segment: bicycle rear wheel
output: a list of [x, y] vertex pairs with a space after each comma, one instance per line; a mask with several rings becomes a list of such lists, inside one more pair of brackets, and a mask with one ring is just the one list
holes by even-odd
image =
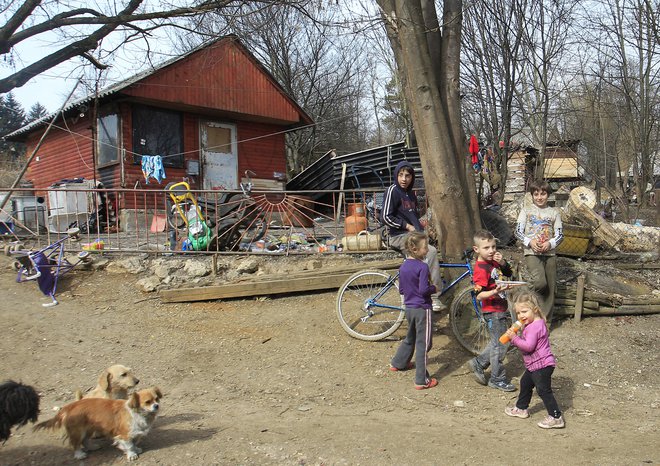
[[384, 287], [392, 275], [384, 271], [378, 270], [364, 270], [354, 274], [342, 285], [337, 294], [336, 305], [337, 316], [340, 323], [346, 332], [353, 337], [361, 340], [370, 341], [381, 340], [393, 334], [402, 324], [405, 314], [402, 308], [401, 296], [398, 290], [398, 283], [396, 282], [385, 288]]
[[[482, 315], [480, 305], [476, 298], [473, 287], [468, 287], [457, 293], [450, 307], [450, 320], [453, 333], [459, 343], [466, 349], [474, 355], [478, 355], [483, 351], [490, 341], [490, 337], [487, 325]], [[507, 314], [510, 325], [512, 315], [514, 315], [512, 308]]]

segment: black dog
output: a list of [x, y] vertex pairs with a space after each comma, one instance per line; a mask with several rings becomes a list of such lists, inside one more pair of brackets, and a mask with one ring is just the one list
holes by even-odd
[[25, 425], [29, 421], [35, 423], [39, 414], [39, 396], [36, 392], [33, 387], [9, 380], [0, 385], [0, 442], [5, 442], [10, 436], [12, 427]]

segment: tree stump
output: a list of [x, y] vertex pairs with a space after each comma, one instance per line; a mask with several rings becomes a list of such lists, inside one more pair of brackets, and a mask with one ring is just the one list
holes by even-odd
[[599, 215], [593, 209], [596, 204], [596, 195], [591, 189], [584, 187], [579, 187], [572, 190], [569, 197], [566, 208], [564, 210], [563, 219], [569, 223], [577, 223], [591, 227], [595, 243], [600, 245], [603, 244], [611, 248], [615, 248], [621, 241], [621, 236], [612, 226]]

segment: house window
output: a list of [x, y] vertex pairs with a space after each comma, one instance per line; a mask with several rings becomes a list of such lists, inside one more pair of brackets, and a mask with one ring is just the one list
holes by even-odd
[[119, 161], [119, 117], [115, 114], [108, 114], [97, 119], [97, 162], [99, 166], [105, 166]]
[[134, 163], [141, 164], [141, 155], [160, 155], [163, 159], [164, 166], [182, 168], [184, 164], [183, 145], [183, 120], [181, 112], [169, 111], [146, 106], [134, 106], [132, 113], [133, 139]]

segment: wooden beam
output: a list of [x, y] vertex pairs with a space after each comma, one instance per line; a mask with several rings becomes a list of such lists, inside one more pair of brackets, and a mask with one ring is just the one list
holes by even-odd
[[653, 270], [660, 269], [660, 263], [615, 263], [614, 266], [620, 269], [629, 270]]
[[[605, 307], [601, 306], [598, 310], [586, 308], [583, 309], [582, 316], [606, 316], [629, 315], [641, 315], [660, 314], [660, 305], [638, 306], [624, 306], [626, 305], [615, 308], [611, 307]], [[565, 306], [561, 305], [555, 307], [554, 314], [558, 316], [569, 316], [574, 315], [575, 310], [573, 306]]]
[[575, 309], [574, 320], [580, 323], [582, 316], [584, 293], [585, 279], [584, 275], [579, 275], [577, 281], [577, 289], [576, 296]]
[[344, 193], [343, 192], [346, 175], [347, 167], [347, 163], [342, 163], [342, 171], [340, 183], [340, 192], [336, 212], [336, 219], [337, 223], [340, 220], [341, 216], [343, 200]]
[[[576, 306], [578, 299], [572, 299], [556, 298], [555, 301], [558, 305], [571, 306]], [[581, 300], [583, 309], [584, 308], [598, 309], [599, 305], [600, 305], [598, 301]]]
[[164, 290], [159, 293], [163, 302], [186, 302], [266, 295], [316, 290], [338, 289], [347, 279], [351, 273], [329, 275], [325, 274], [321, 277], [317, 275], [304, 278], [259, 281], [213, 286]]

